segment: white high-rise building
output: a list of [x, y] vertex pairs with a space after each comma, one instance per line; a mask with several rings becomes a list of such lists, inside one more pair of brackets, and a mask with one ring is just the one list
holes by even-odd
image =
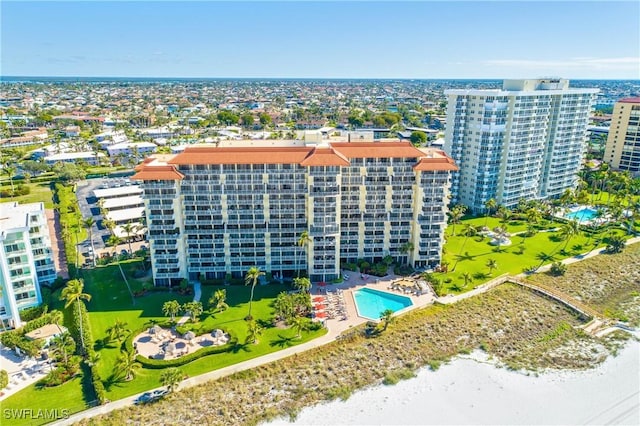
[[0, 319], [10, 327], [19, 327], [21, 323], [19, 311], [31, 307], [38, 306], [42, 301], [40, 290], [40, 285], [50, 285], [57, 278], [52, 255], [51, 242], [43, 203], [36, 203], [20, 205], [16, 202], [0, 203], [0, 288], [2, 292], [0, 296]]
[[476, 212], [483, 211], [488, 200], [493, 198], [498, 204], [513, 208], [520, 199], [543, 199], [559, 197], [565, 190], [576, 186], [577, 176], [586, 146], [588, 120], [598, 89], [583, 89], [569, 88], [569, 81], [564, 79], [533, 79], [529, 80], [504, 80], [502, 90], [447, 90], [448, 101], [446, 133], [444, 151], [453, 158], [460, 170], [452, 175], [452, 203], [466, 205]]
[[[307, 145], [300, 141], [267, 141], [265, 146], [248, 146], [253, 142], [243, 141], [227, 147], [194, 146], [177, 155], [148, 159], [137, 168], [138, 173], [131, 178], [142, 181], [155, 285], [175, 285], [182, 279], [241, 277], [253, 265], [275, 276], [295, 276], [296, 270], [308, 270], [312, 281], [330, 281], [340, 276], [340, 262], [355, 262], [358, 258], [376, 262], [388, 255], [403, 263], [419, 266], [440, 264], [446, 221], [450, 173], [457, 169], [452, 160], [439, 150], [419, 150], [407, 142], [362, 142]], [[302, 247], [297, 243], [304, 232], [308, 232], [309, 240]]]

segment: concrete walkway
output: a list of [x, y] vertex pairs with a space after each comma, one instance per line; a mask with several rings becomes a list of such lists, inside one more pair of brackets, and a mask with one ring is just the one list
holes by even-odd
[[[351, 312], [348, 320], [344, 321], [335, 319], [327, 321], [328, 333], [311, 341], [279, 351], [268, 354], [184, 380], [181, 384], [180, 388], [192, 387], [242, 371], [270, 363], [322, 346], [334, 341], [340, 334], [356, 325], [366, 322], [366, 319], [359, 317], [353, 317]], [[51, 424], [57, 425], [70, 425], [79, 421], [133, 405], [139, 394], [89, 409], [73, 415], [66, 419]], [[414, 309], [434, 302], [451, 304], [485, 292], [505, 281], [504, 277], [509, 274], [504, 274], [466, 293], [454, 296], [448, 296], [437, 298], [430, 298], [426, 296], [412, 296], [412, 302], [416, 297], [421, 303], [414, 303]], [[385, 281], [377, 282], [358, 282], [357, 273], [352, 273], [350, 279], [339, 285], [333, 286], [345, 290], [353, 291], [362, 286], [386, 288], [396, 277], [392, 275], [385, 277]], [[599, 248], [578, 256], [563, 260], [565, 264], [575, 263], [595, 256], [603, 252], [603, 248]], [[199, 301], [201, 293], [199, 287], [194, 286], [194, 300]], [[640, 236], [627, 240], [627, 245], [640, 242]], [[537, 272], [547, 271], [551, 265], [540, 267]], [[528, 274], [521, 274], [516, 277], [524, 277]], [[165, 389], [161, 387], [147, 391]]]

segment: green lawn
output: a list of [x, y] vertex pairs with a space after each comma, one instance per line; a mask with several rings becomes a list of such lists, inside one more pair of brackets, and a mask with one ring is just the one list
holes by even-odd
[[[135, 307], [132, 303], [130, 295], [116, 272], [110, 272], [108, 268], [98, 268], [85, 275], [86, 288], [94, 297], [88, 306], [94, 339], [98, 340], [98, 348], [101, 355], [100, 372], [106, 386], [108, 399], [115, 400], [161, 385], [159, 379], [163, 370], [141, 368], [136, 378], [130, 382], [111, 383], [109, 379], [120, 351], [120, 345], [115, 343], [102, 348], [99, 341], [106, 336], [105, 330], [116, 318], [127, 322], [129, 330], [137, 330], [151, 326], [153, 321], [166, 323], [167, 319], [162, 313], [162, 304], [166, 301], [175, 299], [182, 303], [192, 300], [192, 296], [182, 296], [177, 293], [161, 292], [153, 292], [135, 299]], [[324, 334], [325, 330], [310, 332], [303, 332], [301, 339], [295, 339], [296, 331], [271, 327], [269, 323], [273, 313], [271, 306], [273, 299], [282, 291], [287, 291], [288, 287], [272, 284], [267, 286], [256, 286], [252, 308], [252, 316], [266, 327], [259, 337], [259, 344], [243, 344], [247, 335], [247, 324], [244, 319], [248, 312], [248, 304], [250, 287], [240, 286], [221, 287], [227, 290], [227, 302], [230, 308], [221, 313], [211, 314], [207, 311], [208, 307], [207, 301], [214, 291], [220, 287], [203, 287], [202, 301], [205, 309], [199, 324], [194, 324], [196, 333], [199, 328], [210, 329], [214, 327], [222, 328], [241, 342], [233, 352], [206, 356], [179, 368], [191, 377], [304, 342]]]
[[[93, 394], [91, 390], [87, 389], [83, 393], [83, 377], [78, 377], [57, 387], [47, 388], [39, 388], [35, 383], [14, 395], [8, 398], [0, 403], [3, 414], [2, 425], [35, 425], [44, 424], [54, 420], [53, 418], [44, 418], [44, 414], [41, 412], [41, 418], [37, 418], [38, 410], [56, 410], [62, 416], [62, 410], [67, 410], [69, 414], [81, 411], [89, 407], [90, 401], [85, 400], [85, 395]], [[32, 409], [33, 416], [19, 419], [15, 415], [11, 418], [7, 418], [5, 410], [23, 410], [26, 409]], [[47, 411], [50, 415], [57, 412], [55, 411]]]
[[49, 209], [53, 209], [53, 193], [50, 188], [50, 183], [46, 182], [41, 183], [35, 183], [23, 184], [31, 189], [31, 191], [28, 195], [13, 197], [3, 201], [16, 201], [22, 204], [41, 202], [44, 202], [45, 208]]
[[[83, 271], [85, 291], [92, 295], [91, 301], [87, 303], [93, 335], [100, 358], [99, 370], [107, 390], [107, 397], [112, 401], [160, 386], [161, 369], [140, 368], [136, 378], [129, 382], [116, 382], [109, 380], [120, 351], [120, 344], [116, 342], [103, 347], [102, 340], [106, 335], [105, 330], [117, 319], [127, 322], [130, 330], [138, 330], [148, 327], [154, 322], [166, 322], [167, 318], [161, 313], [163, 302], [174, 299], [182, 303], [192, 300], [193, 296], [183, 296], [176, 292], [150, 292], [136, 299], [134, 305], [116, 264]], [[252, 310], [253, 317], [265, 327], [256, 344], [244, 344], [247, 333], [247, 324], [244, 319], [248, 312], [250, 286], [231, 286], [225, 287], [230, 308], [221, 313], [212, 314], [207, 311], [209, 298], [218, 287], [203, 287], [202, 298], [205, 310], [200, 323], [193, 325], [209, 328], [213, 326], [223, 329], [238, 339], [239, 344], [231, 352], [203, 357], [179, 368], [187, 375], [194, 376], [308, 341], [324, 334], [327, 330], [305, 331], [298, 340], [295, 330], [272, 327], [270, 323], [273, 312], [271, 305], [274, 298], [282, 291], [290, 290], [287, 286], [270, 284], [265, 286], [256, 285]], [[3, 401], [2, 408], [67, 408], [72, 413], [85, 409], [88, 405], [85, 396], [93, 393], [89, 388], [82, 390], [82, 380], [77, 378], [59, 387], [40, 390], [32, 386]], [[124, 269], [129, 276], [140, 262], [136, 260], [122, 263]], [[63, 309], [63, 302], [58, 300], [59, 290], [52, 298], [51, 309]], [[134, 290], [140, 289], [148, 279], [131, 280], [131, 285]], [[33, 424], [41, 424], [47, 422], [43, 420]], [[19, 424], [12, 421], [6, 424]]]
[[[571, 238], [568, 242], [562, 239], [559, 232], [539, 232], [530, 238], [523, 235], [511, 236], [512, 245], [508, 246], [502, 246], [499, 251], [496, 247], [489, 244], [490, 238], [481, 236], [465, 237], [461, 235], [466, 225], [481, 226], [485, 224], [485, 218], [474, 218], [461, 221], [455, 228], [456, 235], [452, 237], [453, 229], [451, 225], [447, 229], [447, 239], [443, 256], [443, 261], [449, 264], [449, 273], [435, 273], [434, 276], [445, 281], [446, 292], [455, 293], [461, 292], [456, 285], [464, 283], [462, 276], [465, 272], [469, 272], [473, 278], [467, 287], [461, 291], [467, 291], [478, 285], [504, 273], [517, 274], [521, 273], [527, 268], [550, 263], [581, 254], [606, 244], [603, 239], [613, 231], [606, 231], [590, 237], [582, 233]], [[526, 228], [526, 223], [516, 220], [510, 222], [507, 226], [507, 230], [512, 233], [521, 231]], [[489, 258], [497, 261], [497, 267], [489, 275], [489, 269], [486, 265]], [[491, 228], [499, 225], [504, 226], [495, 218], [489, 218], [487, 225]], [[549, 222], [545, 225], [551, 228], [561, 227], [561, 223]], [[619, 235], [626, 235], [622, 229], [617, 229], [613, 232]]]

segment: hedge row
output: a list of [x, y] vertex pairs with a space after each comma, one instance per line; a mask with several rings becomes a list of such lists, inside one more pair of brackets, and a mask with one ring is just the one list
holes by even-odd
[[227, 344], [220, 346], [211, 346], [200, 349], [194, 352], [172, 360], [166, 360], [152, 359], [139, 355], [135, 359], [141, 363], [144, 367], [152, 369], [162, 369], [170, 367], [175, 367], [182, 366], [205, 356], [228, 352], [237, 345], [237, 338], [231, 338]]

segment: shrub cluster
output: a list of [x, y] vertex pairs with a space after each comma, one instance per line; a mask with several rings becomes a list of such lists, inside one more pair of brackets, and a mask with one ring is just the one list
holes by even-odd
[[181, 366], [196, 360], [205, 356], [221, 353], [229, 352], [231, 350], [237, 345], [237, 338], [232, 337], [227, 344], [219, 346], [211, 346], [200, 349], [194, 352], [172, 360], [166, 360], [152, 359], [139, 355], [135, 359], [146, 368], [155, 369], [163, 369], [169, 367], [176, 367]]
[[5, 189], [0, 190], [0, 198], [8, 198], [16, 196], [21, 196], [30, 194], [31, 190], [29, 186], [21, 185], [17, 185], [12, 192], [11, 188]]

